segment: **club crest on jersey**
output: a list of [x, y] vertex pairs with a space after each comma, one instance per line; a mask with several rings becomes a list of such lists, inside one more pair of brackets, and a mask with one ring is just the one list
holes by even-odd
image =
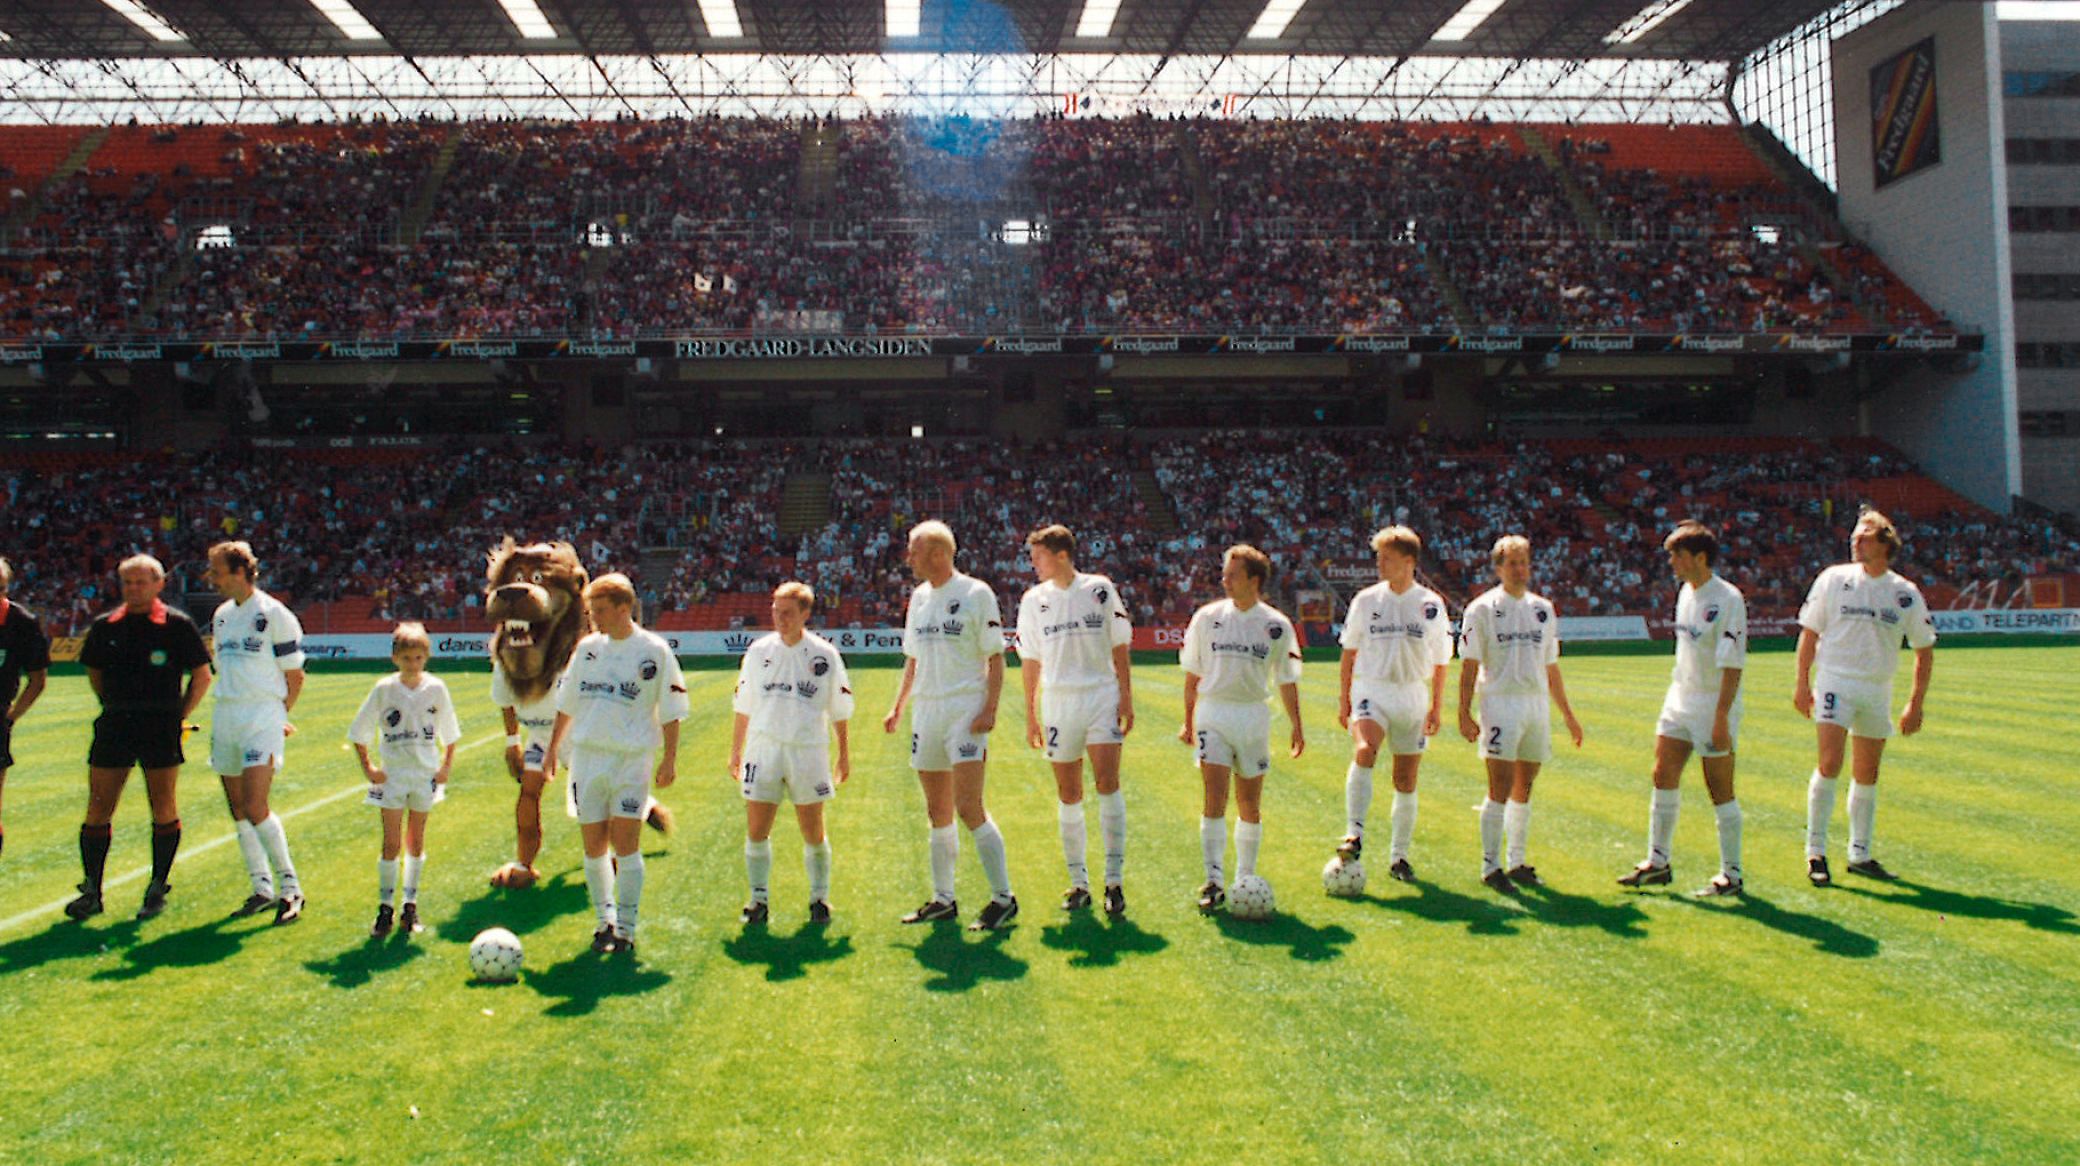
[[1905, 609], [1910, 608], [1913, 603], [1913, 599], [1910, 593], [1900, 593], [1897, 597], [1897, 603], [1900, 608]]
[[1548, 621], [1549, 617], [1549, 613], [1543, 609], [1539, 609], [1534, 612], [1537, 622], [1542, 624]]
[[960, 601], [956, 600], [949, 603], [947, 610], [949, 615], [953, 614], [957, 614], [961, 606]]
[[1717, 606], [1707, 608], [1704, 617], [1706, 624], [1716, 622], [1721, 613]]
[[1284, 634], [1284, 628], [1275, 624], [1267, 628], [1267, 634], [1272, 641], [1276, 641], [1282, 638]]
[[401, 710], [392, 708], [386, 714], [384, 719], [386, 726], [394, 728], [399, 725], [402, 719], [402, 715]]
[[1426, 621], [1434, 621], [1440, 616], [1440, 609], [1438, 605], [1434, 603], [1425, 603], [1423, 607], [1423, 616]]
[[1095, 590], [1094, 595], [1095, 600], [1101, 605], [1107, 603], [1109, 599], [1109, 591], [1105, 588], [1101, 587]]
[[826, 658], [819, 656], [813, 660], [811, 668], [813, 674], [820, 677], [828, 673], [830, 666], [829, 662]]
[[253, 625], [255, 630], [264, 632], [267, 629], [268, 623], [267, 617], [263, 614], [255, 616]]
[[[149, 660], [150, 665], [156, 667], [164, 666], [168, 661], [168, 654], [163, 650], [155, 650], [150, 653]], [[0, 665], [4, 665], [6, 657], [5, 650], [0, 650]]]
[[644, 660], [639, 669], [639, 674], [643, 680], [652, 680], [657, 676], [658, 667], [655, 661]]

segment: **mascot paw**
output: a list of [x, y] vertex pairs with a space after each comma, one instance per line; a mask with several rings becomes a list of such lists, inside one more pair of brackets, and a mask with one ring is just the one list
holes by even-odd
[[491, 878], [491, 884], [496, 887], [511, 889], [525, 889], [534, 885], [538, 877], [538, 873], [533, 867], [516, 862], [510, 862], [501, 867]]
[[676, 822], [673, 813], [664, 804], [653, 801], [649, 805], [645, 820], [650, 827], [667, 836], [673, 834], [676, 828]]

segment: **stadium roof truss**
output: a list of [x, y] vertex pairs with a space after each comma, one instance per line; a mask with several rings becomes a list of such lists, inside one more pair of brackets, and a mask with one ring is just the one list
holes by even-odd
[[[1851, 10], [1893, 8], [1901, 0], [1505, 0], [1461, 41], [1434, 40], [1464, 0], [1305, 0], [1276, 38], [1248, 37], [1266, 0], [1122, 0], [1106, 37], [1075, 36], [1085, 0], [923, 0], [917, 37], [889, 37], [887, 0], [537, 0], [555, 36], [528, 38], [497, 0], [349, 0], [379, 37], [353, 40], [310, 0], [137, 0], [182, 35], [160, 41], [100, 0], [0, 0], [0, 121], [49, 122], [335, 119], [351, 115], [588, 118], [683, 115], [858, 115], [871, 112], [1118, 113], [1141, 110], [1266, 117], [1342, 116], [1447, 120], [1727, 121], [1736, 67], [1782, 38]], [[1606, 43], [1614, 30], [1657, 10], [1667, 17], [1631, 43]], [[722, 5], [738, 17], [742, 36], [714, 36], [702, 8]]]

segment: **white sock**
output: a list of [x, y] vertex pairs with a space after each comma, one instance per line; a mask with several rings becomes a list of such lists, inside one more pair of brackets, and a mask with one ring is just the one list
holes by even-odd
[[273, 882], [265, 850], [257, 832], [251, 823], [238, 819], [235, 823], [238, 844], [248, 872], [254, 894], [273, 898]]
[[1390, 856], [1391, 861], [1403, 861], [1408, 857], [1418, 808], [1418, 794], [1414, 791], [1404, 792], [1396, 791], [1392, 800], [1391, 817], [1392, 838]]
[[1126, 810], [1122, 790], [1116, 790], [1108, 794], [1103, 792], [1098, 795], [1100, 820], [1105, 852], [1105, 885], [1118, 886], [1122, 883], [1126, 832]]
[[1737, 800], [1730, 800], [1715, 806], [1722, 868], [1722, 873], [1730, 878], [1738, 880], [1742, 877], [1741, 854], [1741, 838], [1743, 815]]
[[1227, 835], [1224, 817], [1202, 817], [1200, 830], [1206, 878], [1208, 882], [1225, 886], [1223, 863], [1226, 849]]
[[830, 888], [833, 854], [831, 845], [826, 838], [824, 842], [804, 845], [804, 864], [812, 901], [828, 901]]
[[1850, 831], [1849, 858], [1852, 863], [1866, 861], [1870, 858], [1876, 803], [1876, 785], [1852, 782], [1848, 797], [1848, 815]]
[[424, 855], [412, 855], [407, 853], [403, 861], [403, 901], [408, 904], [416, 903], [425, 859]]
[[1806, 847], [1808, 858], [1823, 857], [1826, 852], [1829, 821], [1835, 806], [1837, 781], [1833, 778], [1824, 777], [1815, 769], [1809, 785], [1807, 839]]
[[636, 931], [640, 899], [642, 894], [645, 872], [645, 861], [638, 850], [617, 857], [614, 885], [615, 907], [615, 926], [617, 937], [632, 938]]
[[611, 858], [604, 854], [596, 857], [588, 856], [583, 860], [584, 874], [596, 916], [596, 924], [604, 926], [614, 923], [613, 896], [614, 872]]
[[1364, 831], [1364, 823], [1373, 798], [1373, 772], [1371, 766], [1362, 766], [1353, 761], [1348, 768], [1346, 786], [1347, 834], [1362, 838]]
[[1504, 820], [1504, 804], [1487, 798], [1481, 806], [1480, 830], [1482, 842], [1482, 872], [1484, 877], [1499, 868], [1498, 860], [1502, 849]]
[[284, 828], [278, 815], [271, 813], [265, 820], [253, 826], [275, 871], [283, 897], [300, 896], [300, 884], [290, 856]]
[[1262, 836], [1263, 827], [1261, 822], [1248, 822], [1238, 819], [1235, 826], [1235, 843], [1237, 855], [1236, 872], [1237, 879], [1256, 874], [1256, 863]]
[[1507, 841], [1507, 858], [1508, 868], [1513, 870], [1526, 864], [1528, 843], [1528, 827], [1531, 808], [1528, 803], [1511, 800], [1505, 803], [1503, 815], [1504, 829]]
[[1072, 886], [1089, 889], [1089, 880], [1087, 866], [1087, 829], [1084, 805], [1079, 802], [1074, 804], [1058, 803], [1058, 819], [1067, 873]]
[[744, 850], [750, 901], [754, 903], [766, 903], [769, 899], [769, 883], [773, 860], [773, 852], [770, 840], [760, 841], [747, 841]]
[[955, 902], [955, 872], [959, 847], [957, 829], [951, 824], [943, 827], [933, 827], [930, 832], [930, 854], [934, 898], [941, 902]]
[[1679, 815], [1680, 805], [1680, 790], [1654, 788], [1651, 795], [1648, 849], [1648, 863], [1660, 867], [1669, 865], [1672, 842]]
[[388, 906], [393, 903], [397, 887], [399, 862], [393, 859], [380, 859], [378, 863], [380, 904]]
[[985, 870], [994, 898], [998, 900], [1007, 900], [1013, 897], [1005, 845], [1000, 831], [992, 819], [986, 818], [984, 823], [970, 832], [978, 856]]

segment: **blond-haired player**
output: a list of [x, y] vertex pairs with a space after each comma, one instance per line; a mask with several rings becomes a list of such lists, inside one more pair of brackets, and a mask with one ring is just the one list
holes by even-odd
[[[425, 832], [431, 808], [443, 799], [461, 729], [450, 695], [443, 682], [426, 671], [433, 647], [423, 624], [404, 621], [393, 630], [391, 658], [399, 671], [376, 681], [346, 733], [371, 788], [365, 803], [379, 808], [383, 837], [379, 864], [379, 905], [370, 935], [381, 939], [397, 927], [405, 936], [419, 932], [418, 893], [425, 857]], [[396, 910], [400, 852], [403, 856], [403, 911]]]

